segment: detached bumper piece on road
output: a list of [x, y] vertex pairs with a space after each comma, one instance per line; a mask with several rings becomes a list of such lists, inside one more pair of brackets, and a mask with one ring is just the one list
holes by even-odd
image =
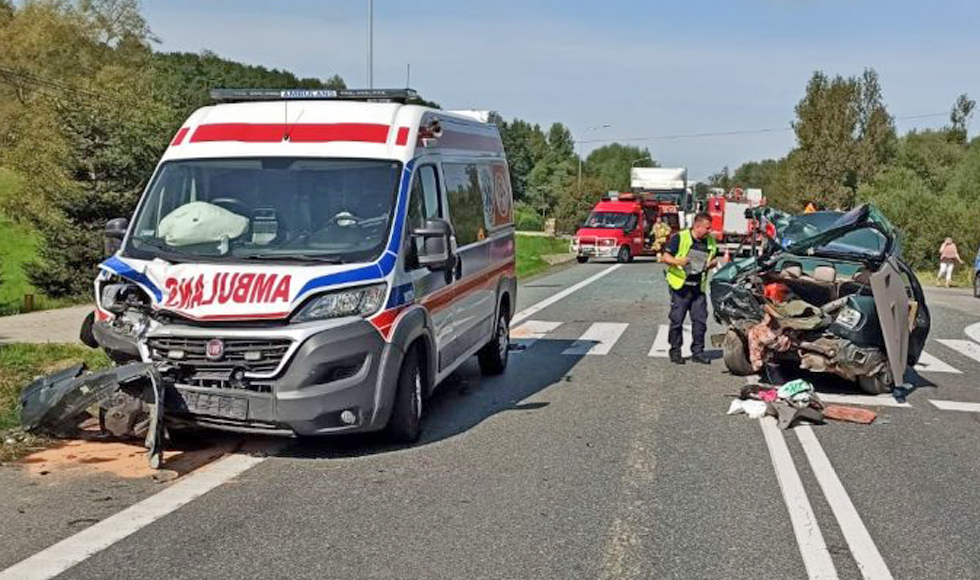
[[149, 363], [133, 363], [108, 370], [86, 374], [84, 365], [78, 365], [38, 380], [25, 388], [21, 396], [21, 411], [22, 425], [28, 432], [41, 433], [56, 437], [74, 437], [80, 434], [81, 424], [90, 417], [89, 409], [97, 407], [101, 435], [126, 439], [135, 438], [145, 439], [150, 465], [156, 469], [162, 466], [164, 433], [163, 429], [164, 385], [157, 368]]

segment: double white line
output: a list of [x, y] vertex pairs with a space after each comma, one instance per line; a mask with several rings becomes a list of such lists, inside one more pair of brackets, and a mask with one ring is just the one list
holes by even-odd
[[[787, 506], [805, 568], [810, 579], [837, 579], [838, 575], [782, 432], [773, 417], [764, 417], [760, 422], [784, 500]], [[836, 519], [863, 578], [868, 579], [891, 579], [892, 575], [813, 431], [809, 426], [798, 426], [793, 429], [801, 444], [820, 487]]]

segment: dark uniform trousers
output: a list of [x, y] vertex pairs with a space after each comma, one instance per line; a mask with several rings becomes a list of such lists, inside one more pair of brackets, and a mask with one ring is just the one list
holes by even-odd
[[669, 332], [668, 336], [671, 354], [680, 355], [683, 341], [683, 323], [689, 311], [692, 325], [692, 355], [698, 355], [703, 354], [707, 327], [707, 297], [700, 285], [685, 285], [679, 290], [670, 289], [671, 300], [669, 318]]

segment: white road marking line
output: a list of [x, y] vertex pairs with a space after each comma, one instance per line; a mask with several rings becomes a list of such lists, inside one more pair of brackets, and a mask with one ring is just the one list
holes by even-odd
[[915, 370], [919, 372], [938, 373], [962, 374], [962, 372], [927, 352], [921, 352], [919, 362], [914, 366]]
[[802, 559], [810, 579], [837, 579], [838, 575], [800, 478], [782, 433], [777, 426], [776, 419], [767, 416], [761, 419], [760, 423], [768, 448], [783, 498], [788, 510]]
[[980, 413], [980, 403], [975, 403], [940, 400], [929, 400], [931, 404], [941, 410], [973, 412]]
[[168, 488], [94, 525], [0, 572], [0, 580], [49, 580], [103, 550], [262, 462], [266, 458], [243, 455], [232, 455], [199, 470]]
[[912, 408], [911, 403], [900, 403], [894, 399], [893, 395], [883, 394], [874, 396], [870, 395], [849, 395], [825, 393], [818, 392], [817, 397], [822, 401], [826, 403], [844, 404], [887, 407], [906, 408]]
[[814, 474], [831, 508], [863, 578], [868, 579], [891, 579], [892, 576], [880, 553], [811, 427], [801, 424], [794, 429], [812, 468]]
[[[669, 325], [660, 323], [654, 343], [648, 355], [649, 357], [666, 358], [669, 356], [670, 345], [669, 344]], [[691, 356], [692, 330], [690, 325], [683, 325], [682, 357], [687, 357]]]
[[562, 325], [562, 322], [551, 322], [530, 320], [511, 330], [510, 335], [512, 342], [522, 345], [526, 349], [530, 348], [536, 341], [542, 338]]
[[629, 325], [625, 323], [608, 323], [598, 322], [591, 325], [583, 335], [561, 354], [578, 356], [589, 355], [607, 355]]
[[967, 326], [964, 330], [965, 334], [973, 340], [980, 343], [980, 321]]
[[561, 300], [575, 292], [611, 273], [621, 267], [621, 263], [610, 267], [557, 293], [552, 296], [533, 305], [517, 313], [512, 320], [512, 324], [516, 324], [532, 316], [541, 310]]
[[980, 344], [977, 343], [970, 340], [948, 339], [939, 339], [938, 342], [958, 352], [963, 355], [976, 361], [980, 362]]

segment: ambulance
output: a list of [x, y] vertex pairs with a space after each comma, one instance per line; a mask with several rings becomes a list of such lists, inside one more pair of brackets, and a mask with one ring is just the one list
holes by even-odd
[[151, 362], [166, 386], [164, 404], [169, 422], [242, 432], [305, 436], [386, 430], [395, 441], [412, 442], [419, 439], [424, 402], [440, 382], [474, 354], [484, 374], [502, 374], [508, 363], [510, 321], [516, 304], [515, 247], [510, 179], [500, 135], [486, 112], [450, 112], [409, 104], [418, 95], [412, 90], [300, 90], [224, 89], [211, 93], [217, 104], [194, 111], [172, 139], [131, 218], [112, 219], [105, 228], [108, 253], [95, 282], [96, 313], [91, 335], [117, 363]]

